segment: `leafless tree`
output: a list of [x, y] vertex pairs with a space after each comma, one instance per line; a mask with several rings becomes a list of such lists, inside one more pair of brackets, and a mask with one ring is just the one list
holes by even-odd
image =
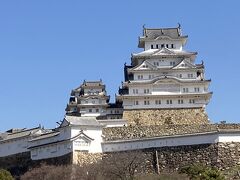
[[105, 177], [112, 180], [119, 179], [123, 180], [130, 179], [134, 179], [136, 174], [140, 173], [140, 172], [143, 168], [144, 165], [145, 167], [146, 160], [144, 154], [144, 153], [136, 151], [131, 151], [127, 152], [122, 152], [107, 154], [103, 157], [102, 164], [102, 170]]

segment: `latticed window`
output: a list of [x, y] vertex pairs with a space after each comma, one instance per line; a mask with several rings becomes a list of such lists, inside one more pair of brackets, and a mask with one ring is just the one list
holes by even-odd
[[149, 105], [151, 103], [147, 100], [145, 100], [144, 103], [144, 105]]
[[183, 100], [181, 99], [179, 99], [178, 102], [178, 104], [183, 104]]
[[155, 100], [155, 103], [156, 105], [161, 104], [161, 100]]

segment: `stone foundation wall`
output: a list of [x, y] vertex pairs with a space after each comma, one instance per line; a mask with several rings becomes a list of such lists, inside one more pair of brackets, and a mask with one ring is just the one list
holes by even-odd
[[32, 161], [30, 158], [30, 153], [21, 153], [16, 155], [5, 157], [0, 158], [0, 167], [9, 170], [15, 177], [19, 177], [19, 175], [23, 174], [30, 168], [37, 166], [43, 162], [49, 164], [60, 165], [74, 163], [83, 166], [88, 164], [92, 164], [102, 160], [113, 160], [110, 158], [106, 158], [109, 156], [116, 155], [116, 161], [125, 159], [127, 161], [132, 154], [134, 152], [138, 153], [137, 158], [138, 162], [140, 159], [143, 163], [139, 167], [138, 172], [147, 172], [151, 173], [156, 172], [159, 166], [159, 172], [173, 172], [178, 170], [182, 167], [190, 164], [199, 163], [211, 166], [216, 167], [220, 170], [225, 170], [230, 168], [234, 166], [240, 166], [240, 143], [229, 143], [203, 144], [201, 145], [191, 145], [170, 147], [152, 148], [145, 149], [136, 151], [129, 151], [113, 153], [99, 154], [91, 154], [80, 152], [69, 153], [69, 154], [59, 157], [36, 161]]
[[208, 117], [206, 113], [204, 108], [190, 108], [188, 109], [154, 109], [134, 110], [124, 110], [123, 115], [123, 119], [127, 120], [129, 125], [152, 125], [173, 124], [208, 124], [209, 122]]
[[[220, 170], [225, 170], [235, 166], [240, 165], [240, 143], [219, 143], [215, 144], [191, 145], [171, 147], [153, 148], [146, 149], [139, 151], [135, 151], [138, 153], [138, 157], [145, 158], [141, 160], [144, 162], [140, 169], [138, 169], [138, 172], [148, 172], [150, 173], [157, 172], [159, 167], [160, 173], [164, 172], [166, 173], [170, 173], [178, 171], [182, 167], [192, 164], [198, 163], [203, 164], [209, 166], [216, 167]], [[122, 156], [126, 156], [126, 153], [129, 152], [130, 156], [133, 151], [125, 151]], [[119, 161], [121, 158], [121, 153], [118, 152], [117, 154]], [[113, 154], [109, 153], [105, 155]], [[158, 166], [157, 165], [158, 161]]]
[[94, 154], [85, 152], [75, 151], [73, 154], [73, 163], [78, 165], [83, 166], [87, 164], [92, 164], [97, 162], [102, 159], [103, 154], [101, 153], [94, 153]]
[[227, 169], [235, 165], [240, 165], [240, 143], [218, 143], [218, 157], [216, 165], [217, 168], [218, 166], [218, 169], [223, 170]]

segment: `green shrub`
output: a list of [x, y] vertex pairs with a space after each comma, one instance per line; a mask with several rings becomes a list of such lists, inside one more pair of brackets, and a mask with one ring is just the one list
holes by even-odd
[[195, 180], [224, 180], [225, 178], [221, 173], [220, 171], [215, 168], [214, 168], [199, 164], [194, 164], [192, 165], [186, 166], [180, 169], [180, 173], [183, 173], [188, 175], [190, 179]]
[[0, 180], [13, 180], [13, 178], [10, 172], [6, 170], [2, 169], [0, 169]]

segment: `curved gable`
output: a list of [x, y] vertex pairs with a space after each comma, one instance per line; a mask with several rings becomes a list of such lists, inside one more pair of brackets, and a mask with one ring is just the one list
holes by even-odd
[[142, 62], [142, 63], [135, 67], [130, 70], [152, 70], [157, 68], [157, 67], [149, 62], [149, 61], [146, 60]]
[[191, 68], [195, 68], [197, 67], [193, 64], [184, 59], [180, 62], [180, 63], [173, 67], [172, 69], [184, 69]]

